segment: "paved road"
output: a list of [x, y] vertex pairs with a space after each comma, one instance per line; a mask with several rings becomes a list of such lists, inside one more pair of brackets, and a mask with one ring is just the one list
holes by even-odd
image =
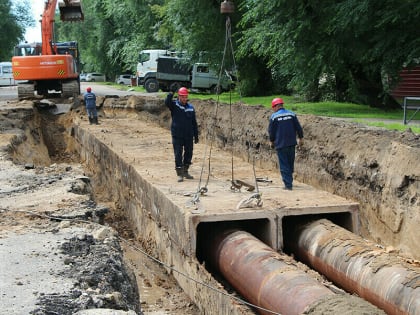
[[0, 101], [9, 100], [16, 100], [17, 98], [17, 87], [15, 86], [5, 86], [7, 87], [2, 86], [1, 88], [0, 86]]
[[[128, 95], [140, 95], [155, 96], [163, 93], [156, 93], [138, 92], [130, 90], [130, 87], [126, 86], [122, 86], [117, 88], [115, 87], [92, 82], [81, 82], [81, 92], [84, 93], [87, 87], [91, 87], [93, 92], [98, 96], [113, 95], [123, 96]], [[0, 101], [9, 100], [17, 100], [17, 86], [7, 86], [5, 87], [0, 87]]]
[[89, 82], [81, 82], [81, 93], [85, 93], [87, 87], [91, 87], [93, 92], [98, 96], [113, 95], [123, 96], [130, 95], [157, 96], [155, 95], [163, 94], [161, 93], [153, 93], [141, 92], [131, 91], [129, 86], [122, 86], [117, 88], [112, 86], [104, 85], [99, 83]]

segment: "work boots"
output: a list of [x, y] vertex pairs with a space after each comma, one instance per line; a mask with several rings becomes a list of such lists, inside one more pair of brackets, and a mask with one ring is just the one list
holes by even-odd
[[184, 173], [183, 176], [187, 179], [194, 179], [194, 177], [188, 173], [188, 171], [189, 165], [185, 165], [183, 169], [184, 169]]
[[89, 117], [89, 124], [93, 124], [93, 122], [94, 118], [91, 118], [89, 115], [88, 119]]
[[94, 116], [93, 121], [96, 125], [99, 125], [98, 118], [99, 117], [95, 117]]
[[183, 177], [184, 173], [183, 168], [179, 167], [176, 167], [176, 173], [178, 177], [177, 180], [178, 182], [182, 182], [183, 181]]

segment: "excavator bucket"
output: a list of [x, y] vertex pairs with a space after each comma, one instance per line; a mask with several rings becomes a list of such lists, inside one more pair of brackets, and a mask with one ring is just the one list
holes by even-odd
[[84, 16], [81, 5], [81, 0], [64, 0], [61, 2], [59, 2], [60, 19], [63, 21], [80, 21], [84, 20]]

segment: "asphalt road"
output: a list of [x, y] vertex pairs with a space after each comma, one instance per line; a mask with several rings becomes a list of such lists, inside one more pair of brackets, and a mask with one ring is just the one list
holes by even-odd
[[[156, 96], [162, 93], [152, 93], [131, 91], [129, 86], [122, 85], [118, 88], [93, 82], [81, 82], [81, 94], [85, 93], [87, 87], [91, 87], [93, 92], [98, 96], [115, 95], [121, 96], [132, 95], [141, 95]], [[9, 100], [17, 100], [17, 86], [2, 86], [0, 89], [0, 101]]]
[[112, 86], [104, 85], [100, 83], [90, 82], [81, 82], [81, 93], [85, 93], [87, 87], [91, 87], [93, 92], [98, 96], [113, 95], [123, 96], [130, 95], [148, 95], [150, 96], [157, 95], [160, 93], [153, 93], [141, 92], [131, 91], [129, 86], [126, 86], [122, 85], [117, 88]]
[[15, 86], [4, 86], [0, 87], [0, 101], [9, 100], [16, 100], [17, 98], [17, 87]]

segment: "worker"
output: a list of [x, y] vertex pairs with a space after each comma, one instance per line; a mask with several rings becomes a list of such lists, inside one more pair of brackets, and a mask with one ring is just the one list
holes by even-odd
[[98, 120], [98, 116], [96, 106], [96, 95], [92, 92], [91, 87], [89, 87], [85, 90], [88, 92], [84, 94], [84, 101], [86, 108], [87, 114], [89, 119], [89, 123], [92, 124], [94, 123], [98, 125], [99, 124]]
[[[295, 113], [284, 108], [284, 101], [280, 98], [273, 98], [271, 105], [273, 112], [270, 117], [268, 131], [271, 147], [276, 149], [278, 158], [281, 176], [283, 181], [285, 190], [293, 190], [293, 177], [295, 157], [295, 148], [297, 144], [303, 145], [303, 130]], [[296, 139], [298, 136], [298, 142]]]
[[199, 141], [198, 134], [198, 129], [195, 110], [193, 106], [188, 101], [188, 89], [182, 86], [178, 91], [178, 98], [173, 101], [174, 92], [169, 92], [165, 100], [165, 104], [171, 112], [172, 121], [171, 128], [172, 141], [175, 159], [175, 168], [178, 182], [182, 182], [183, 178], [190, 179], [194, 178], [187, 172], [191, 164], [193, 153], [193, 141], [196, 145]]

